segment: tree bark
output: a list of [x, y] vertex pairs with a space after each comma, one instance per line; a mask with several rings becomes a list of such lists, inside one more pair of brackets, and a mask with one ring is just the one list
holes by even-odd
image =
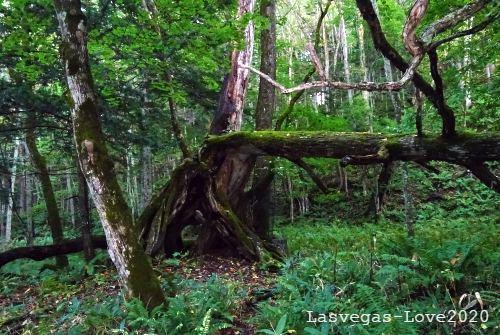
[[[231, 70], [224, 82], [219, 101], [219, 105], [211, 125], [210, 134], [220, 134], [229, 131], [238, 131], [241, 129], [243, 110], [249, 75], [249, 70], [240, 66], [242, 64], [249, 66], [252, 59], [254, 39], [254, 25], [251, 20], [247, 25], [244, 32], [245, 48], [242, 50], [233, 50], [231, 54]], [[237, 18], [241, 18], [244, 14], [253, 13], [256, 0], [239, 0]]]
[[153, 184], [152, 175], [152, 156], [151, 147], [147, 144], [142, 146], [141, 150], [140, 159], [140, 189], [141, 191], [139, 197], [139, 206], [138, 210], [141, 211], [147, 204], [150, 200], [152, 193]]
[[[366, 56], [364, 44], [364, 29], [363, 24], [361, 21], [358, 26], [358, 38], [359, 44], [360, 60], [360, 64], [363, 75], [363, 81], [368, 82], [369, 80], [368, 75], [368, 71], [366, 61]], [[366, 91], [362, 91], [362, 95], [368, 114], [368, 121], [369, 131], [373, 133], [373, 110], [370, 105], [370, 92]]]
[[257, 156], [279, 156], [289, 159], [299, 157], [324, 157], [341, 159], [344, 165], [366, 165], [380, 163], [393, 160], [410, 161], [424, 161], [437, 160], [465, 166], [468, 161], [482, 162], [487, 161], [495, 161], [500, 159], [500, 133], [464, 134], [448, 139], [427, 135], [423, 137], [412, 135], [358, 133], [340, 133], [323, 131], [265, 132], [241, 132], [218, 136], [209, 136], [206, 141], [205, 154], [211, 151], [236, 150], [242, 154]]
[[85, 259], [89, 261], [94, 258], [95, 254], [94, 247], [92, 241], [92, 223], [91, 221], [89, 195], [87, 184], [85, 178], [85, 176], [80, 167], [78, 160], [76, 160], [76, 165], [78, 181], [78, 211], [79, 221], [81, 225], [80, 229], [81, 233], [83, 250]]
[[28, 246], [32, 246], [34, 241], [34, 235], [33, 214], [34, 192], [35, 190], [33, 186], [33, 177], [30, 175], [26, 175], [26, 188], [27, 192], [26, 199], [26, 241]]
[[61, 54], [65, 69], [68, 86], [71, 94], [73, 127], [76, 146], [79, 162], [86, 179], [106, 236], [110, 256], [116, 267], [122, 284], [125, 288], [128, 296], [138, 298], [149, 308], [165, 303], [165, 299], [158, 280], [148, 259], [139, 241], [130, 210], [124, 198], [113, 169], [113, 164], [109, 157], [99, 119], [102, 110], [98, 103], [98, 96], [95, 90], [90, 68], [87, 46], [87, 35], [86, 18], [82, 11], [80, 0], [55, 0], [55, 7], [62, 39]]
[[[220, 153], [213, 152], [201, 161], [188, 159], [173, 172], [171, 180], [150, 203], [137, 223], [142, 230], [141, 236], [148, 254], [155, 255], [162, 251], [171, 254], [184, 248], [180, 234], [186, 225], [201, 225], [201, 232], [196, 244], [198, 253], [222, 250], [248, 259], [257, 260], [265, 258], [272, 254], [279, 256], [279, 252], [256, 234], [248, 220], [249, 200], [245, 190], [255, 163], [255, 158], [234, 150], [228, 150]], [[218, 110], [211, 125], [211, 134], [219, 134], [239, 130], [241, 126], [244, 101], [249, 72], [241, 66], [251, 62], [253, 43], [253, 25], [250, 21], [245, 30], [245, 49], [241, 51], [233, 51], [231, 57], [231, 73], [225, 79], [220, 98]], [[255, 1], [241, 0], [237, 16], [252, 12]]]
[[[261, 56], [260, 71], [270, 76], [271, 78], [276, 79], [276, 0], [262, 0], [260, 7], [260, 14], [268, 20], [269, 26], [261, 31], [260, 42], [260, 50]], [[255, 116], [255, 130], [264, 130], [272, 128], [272, 120], [275, 108], [276, 99], [274, 86], [267, 81], [261, 78], [260, 80], [256, 111]], [[252, 220], [255, 231], [261, 238], [268, 238], [270, 226], [271, 182], [264, 188], [257, 195], [256, 193], [252, 209]], [[268, 175], [273, 173], [273, 169], [272, 162], [264, 158], [259, 158], [256, 162], [254, 172], [254, 187], [266, 180], [271, 180]]]
[[14, 200], [15, 187], [17, 175], [17, 167], [19, 152], [19, 146], [20, 142], [17, 138], [14, 142], [14, 150], [12, 163], [12, 167], [10, 173], [10, 181], [8, 199], [7, 209], [6, 213], [5, 230], [5, 242], [7, 243], [11, 241], [12, 222], [13, 214], [15, 205]]
[[410, 189], [409, 184], [408, 170], [407, 163], [403, 163], [402, 170], [403, 197], [404, 201], [405, 223], [406, 224], [408, 237], [414, 237], [414, 214], [413, 201]]
[[[344, 17], [342, 14], [340, 22], [339, 31], [342, 47], [343, 62], [344, 70], [344, 79], [346, 83], [350, 83], [350, 72], [349, 61], [348, 56], [349, 58], [349, 52], [347, 38], [347, 31], [345, 23]], [[350, 89], [347, 90], [348, 96], [348, 100], [351, 105], [353, 102], [353, 91]]]
[[[37, 176], [41, 185], [47, 211], [47, 220], [51, 233], [54, 244], [60, 244], [64, 241], [63, 226], [62, 221], [60, 217], [55, 196], [46, 163], [44, 157], [39, 153], [36, 141], [35, 129], [36, 125], [35, 122], [36, 116], [34, 110], [28, 113], [27, 122], [26, 145], [27, 145], [31, 161], [37, 172]], [[69, 265], [66, 256], [58, 256], [55, 263], [59, 266], [64, 266]]]

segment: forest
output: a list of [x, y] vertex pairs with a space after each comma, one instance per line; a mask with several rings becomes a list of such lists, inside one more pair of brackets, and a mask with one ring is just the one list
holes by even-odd
[[500, 128], [499, 78], [500, 2], [493, 0], [1, 0], [0, 5], [0, 334], [36, 334], [325, 335], [498, 334], [500, 330]]

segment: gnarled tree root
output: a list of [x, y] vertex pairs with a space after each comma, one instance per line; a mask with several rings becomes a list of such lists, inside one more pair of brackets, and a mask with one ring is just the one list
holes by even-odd
[[168, 186], [162, 189], [147, 209], [148, 214], [141, 217], [138, 224], [142, 225], [141, 239], [143, 240], [146, 252], [153, 256], [158, 255], [163, 250], [167, 256], [184, 249], [181, 236], [182, 230], [189, 225], [200, 226], [200, 232], [195, 247], [197, 253], [223, 252], [224, 254], [241, 257], [252, 261], [282, 257], [282, 252], [269, 241], [264, 241], [246, 224], [242, 221], [224, 198], [215, 191], [213, 174], [205, 164], [188, 158], [174, 172]]

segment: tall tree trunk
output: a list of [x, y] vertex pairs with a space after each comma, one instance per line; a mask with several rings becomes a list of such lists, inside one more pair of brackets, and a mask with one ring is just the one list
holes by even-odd
[[78, 212], [80, 228], [83, 244], [83, 250], [85, 259], [89, 261], [95, 257], [95, 253], [92, 241], [92, 225], [90, 211], [90, 202], [88, 189], [84, 174], [81, 169], [78, 160], [76, 160], [76, 166], [78, 181]]
[[98, 96], [95, 90], [90, 68], [87, 46], [87, 35], [86, 18], [82, 11], [80, 0], [55, 0], [55, 7], [62, 39], [61, 54], [65, 67], [66, 77], [72, 101], [72, 114], [74, 135], [79, 162], [86, 179], [106, 236], [110, 256], [116, 267], [121, 281], [129, 297], [137, 297], [147, 306], [152, 307], [164, 303], [165, 299], [158, 280], [148, 259], [139, 241], [130, 210], [124, 198], [113, 169], [113, 164], [108, 154], [99, 118], [102, 110], [98, 103]]
[[[242, 122], [243, 110], [249, 75], [249, 70], [238, 65], [241, 64], [250, 66], [252, 58], [254, 41], [254, 25], [251, 20], [247, 25], [244, 32], [245, 36], [245, 48], [242, 50], [233, 50], [231, 54], [231, 71], [225, 79], [220, 97], [218, 109], [211, 125], [210, 134], [219, 134], [229, 131], [236, 131], [240, 130]], [[256, 0], [239, 0], [237, 19], [249, 13], [253, 13]]]
[[126, 159], [127, 163], [126, 182], [126, 190], [130, 205], [133, 219], [138, 212], [137, 207], [137, 201], [138, 203], [137, 194], [136, 179], [133, 172], [134, 162], [134, 158], [132, 152], [128, 151]]
[[28, 174], [26, 180], [26, 189], [27, 193], [26, 198], [26, 236], [27, 246], [32, 246], [34, 241], [34, 235], [33, 214], [33, 198], [34, 200], [33, 194], [34, 190], [33, 185], [33, 179], [31, 174]]
[[329, 41], [327, 31], [326, 22], [323, 21], [321, 26], [323, 50], [325, 78], [330, 79], [330, 51], [329, 47], [328, 42]]
[[0, 193], [0, 241], [4, 242], [5, 234], [5, 219], [8, 200], [9, 186], [8, 188], [7, 173], [2, 172], [0, 175], [0, 188], [1, 192]]
[[17, 169], [19, 153], [19, 148], [20, 142], [17, 138], [14, 142], [14, 150], [12, 162], [12, 167], [10, 173], [10, 184], [9, 189], [7, 209], [5, 227], [5, 242], [7, 243], [11, 241], [12, 227], [12, 222], [15, 203], [14, 201], [15, 197], [15, 187], [17, 175]]
[[[464, 91], [464, 104], [463, 127], [467, 129], [467, 120], [470, 108], [472, 107], [472, 101], [470, 85], [471, 71], [469, 67], [471, 63], [470, 58], [470, 44], [471, 36], [467, 35], [464, 39], [464, 47], [463, 66], [465, 69], [465, 73], [463, 81], [464, 81], [463, 87]], [[470, 18], [467, 22], [468, 29], [470, 29], [472, 25], [472, 21]]]
[[[347, 35], [347, 31], [345, 23], [344, 17], [342, 14], [340, 22], [339, 31], [340, 36], [342, 45], [343, 63], [344, 69], [344, 76], [345, 82], [349, 83], [351, 81], [350, 78], [349, 52], [348, 46]], [[353, 91], [351, 90], [347, 90], [349, 103], [352, 104], [353, 100]]]
[[[249, 76], [249, 71], [238, 64], [250, 65], [252, 60], [254, 44], [254, 24], [250, 20], [245, 29], [245, 48], [242, 50], [233, 50], [231, 54], [231, 70], [224, 82], [219, 102], [218, 109], [211, 125], [211, 134], [220, 134], [233, 131], [237, 131], [241, 130], [244, 104]], [[217, 194], [221, 196], [221, 201], [226, 203], [241, 216], [249, 210], [244, 193], [244, 189], [250, 177], [255, 163], [254, 159], [240, 154], [236, 152], [229, 152], [223, 157], [218, 158], [222, 160], [215, 179], [215, 189]], [[239, 18], [246, 14], [253, 13], [256, 1], [254, 0], [239, 0], [239, 4], [237, 16]], [[219, 244], [211, 241], [207, 244]]]
[[[366, 63], [366, 57], [364, 43], [364, 29], [362, 21], [358, 23], [358, 39], [359, 43], [360, 63], [361, 68], [363, 75], [363, 81], [368, 82], [369, 80], [368, 75], [368, 71]], [[368, 113], [368, 121], [369, 131], [373, 133], [373, 110], [370, 105], [370, 92], [366, 91], [362, 91], [362, 95], [364, 103]]]
[[[25, 226], [26, 231], [25, 235], [27, 244], [27, 246], [32, 246], [34, 241], [34, 234], [33, 215], [32, 209], [35, 202], [35, 194], [36, 190], [34, 186], [34, 182], [32, 174], [30, 172], [29, 174], [25, 172], [25, 183], [26, 195], [25, 202], [26, 211], [25, 209], [26, 219], [26, 228]], [[26, 141], [24, 141], [23, 144], [25, 158], [30, 161], [29, 150]]]
[[413, 201], [409, 186], [408, 169], [407, 164], [405, 161], [403, 164], [402, 171], [403, 193], [404, 202], [405, 216], [405, 223], [407, 227], [407, 233], [409, 237], [414, 237], [414, 216]]
[[152, 191], [152, 182], [153, 184], [152, 175], [152, 156], [151, 147], [148, 145], [143, 145], [141, 152], [141, 160], [140, 164], [141, 168], [140, 173], [140, 184], [139, 207], [139, 211], [143, 209], [151, 199]]
[[[271, 182], [269, 176], [272, 172], [273, 167], [271, 160], [264, 158], [259, 158], [256, 162], [254, 180], [254, 187], [262, 183], [267, 183], [266, 187], [262, 188], [262, 191], [257, 194], [252, 210], [253, 210], [252, 220], [256, 233], [262, 238], [267, 238], [269, 234], [270, 224]], [[261, 56], [260, 71], [268, 75], [274, 80], [276, 77], [276, 0], [261, 0], [260, 13], [263, 17], [267, 18], [269, 26], [261, 31], [260, 42], [260, 48]], [[255, 130], [264, 130], [272, 128], [272, 120], [275, 108], [276, 99], [275, 94], [275, 87], [266, 80], [260, 78], [259, 89], [255, 119]]]
[[[59, 244], [63, 242], [64, 238], [63, 229], [63, 225], [59, 213], [55, 196], [46, 163], [44, 157], [39, 153], [36, 141], [35, 129], [36, 125], [35, 121], [37, 117], [33, 111], [28, 114], [27, 121], [26, 145], [27, 145], [31, 161], [34, 167], [37, 172], [37, 176], [41, 185], [47, 211], [47, 221], [51, 232], [52, 238], [55, 244]], [[56, 264], [62, 267], [68, 264], [67, 258], [64, 256], [56, 256]]]
[[75, 210], [74, 201], [73, 189], [71, 179], [71, 174], [67, 173], [66, 176], [66, 182], [67, 194], [69, 195], [68, 204], [68, 208], [70, 213], [72, 225], [74, 229], [76, 226]]

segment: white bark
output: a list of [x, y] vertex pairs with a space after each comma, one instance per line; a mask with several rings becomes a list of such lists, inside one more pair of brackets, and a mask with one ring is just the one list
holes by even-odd
[[[368, 71], [366, 63], [366, 57], [364, 45], [364, 28], [362, 22], [360, 22], [358, 28], [359, 51], [360, 53], [360, 64], [363, 75], [363, 81], [368, 82]], [[366, 107], [368, 112], [368, 121], [369, 131], [373, 133], [373, 111], [370, 105], [370, 95], [369, 91], [362, 91], [362, 96]], [[392, 80], [387, 79], [392, 82]]]
[[66, 176], [66, 183], [67, 193], [69, 197], [68, 204], [67, 203], [71, 217], [72, 226], [75, 228], [76, 227], [75, 210], [75, 204], [74, 202], [75, 200], [73, 196], [73, 189], [71, 181], [71, 175], [68, 173]]
[[34, 234], [33, 217], [32, 213], [33, 201], [34, 196], [33, 195], [34, 190], [33, 187], [33, 177], [30, 173], [26, 177], [26, 213], [26, 239], [28, 247], [33, 245]]
[[293, 195], [291, 179], [289, 175], [287, 175], [287, 185], [289, 193], [289, 209], [290, 219], [293, 224], [294, 221], [294, 208]]
[[[471, 36], [467, 35], [464, 39], [464, 43], [465, 45], [464, 50], [463, 65], [466, 70], [465, 75], [464, 83], [463, 85], [465, 98], [464, 105], [463, 127], [466, 128], [467, 126], [467, 116], [472, 105], [472, 100], [471, 96], [470, 83], [471, 72], [468, 68], [470, 65], [470, 44]], [[472, 21], [470, 18], [467, 22], [468, 29], [470, 29], [472, 25]]]
[[140, 185], [139, 210], [143, 209], [148, 203], [151, 197], [152, 193], [152, 158], [151, 147], [146, 145], [142, 147], [141, 156], [141, 169], [140, 174], [141, 172], [140, 178], [141, 180]]
[[0, 188], [2, 192], [0, 199], [0, 241], [4, 240], [5, 232], [5, 225], [4, 227], [8, 198], [8, 185], [7, 176], [4, 174], [0, 176]]
[[404, 202], [405, 216], [405, 223], [407, 227], [407, 232], [409, 237], [414, 237], [414, 220], [413, 201], [412, 196], [410, 192], [407, 166], [408, 164], [404, 161], [402, 171], [403, 193]]
[[11, 238], [12, 226], [12, 222], [14, 206], [14, 199], [15, 187], [17, 175], [16, 176], [17, 170], [19, 151], [19, 147], [20, 143], [19, 139], [15, 139], [14, 144], [14, 150], [12, 162], [10, 185], [7, 210], [5, 228], [5, 241], [6, 243], [10, 242]]
[[[346, 83], [350, 83], [351, 81], [350, 77], [349, 58], [348, 60], [349, 54], [347, 38], [347, 31], [345, 23], [344, 16], [341, 16], [339, 31], [340, 36], [342, 45], [343, 62], [344, 68], [344, 79]], [[352, 89], [347, 89], [349, 102], [351, 105], [353, 101], [353, 93]]]
[[485, 69], [485, 73], [489, 83], [491, 80], [492, 75], [495, 70], [495, 64], [492, 64], [490, 63], [486, 65]]
[[326, 23], [324, 22], [323, 21], [321, 30], [322, 32], [323, 51], [324, 55], [324, 71], [326, 79], [330, 79], [330, 61], [329, 52], [328, 39], [326, 27]]

